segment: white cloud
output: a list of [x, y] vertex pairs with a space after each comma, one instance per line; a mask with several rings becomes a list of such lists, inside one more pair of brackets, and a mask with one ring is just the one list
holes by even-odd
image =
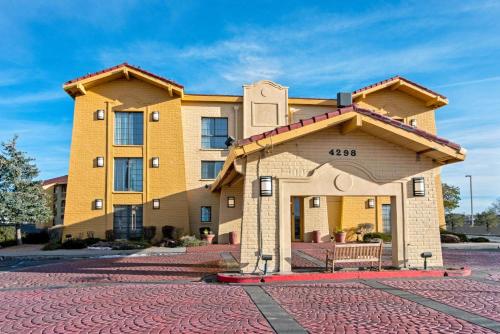
[[11, 106], [15, 107], [17, 105], [34, 103], [38, 103], [56, 100], [64, 98], [65, 96], [64, 92], [57, 90], [59, 91], [44, 91], [32, 93], [17, 95], [13, 95], [9, 96], [9, 95], [0, 96], [0, 105], [5, 106]]

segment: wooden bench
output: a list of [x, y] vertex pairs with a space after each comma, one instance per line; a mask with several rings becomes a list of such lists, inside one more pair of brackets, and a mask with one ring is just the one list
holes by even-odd
[[326, 271], [328, 271], [330, 262], [331, 264], [331, 271], [334, 272], [335, 264], [338, 263], [347, 263], [370, 262], [372, 267], [374, 267], [374, 263], [378, 261], [378, 270], [381, 271], [383, 242], [375, 243], [335, 243], [334, 241], [332, 250], [326, 250]]

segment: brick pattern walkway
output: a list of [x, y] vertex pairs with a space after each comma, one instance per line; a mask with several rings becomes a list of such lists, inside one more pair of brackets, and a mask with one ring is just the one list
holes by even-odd
[[36, 267], [23, 269], [17, 272], [0, 273], [0, 288], [37, 287], [42, 287], [58, 285], [95, 283], [124, 282], [153, 282], [178, 280], [199, 281], [206, 275], [213, 274], [224, 270], [225, 264], [219, 252], [204, 252], [202, 257], [199, 253], [194, 252], [186, 254], [163, 256], [117, 258], [76, 260]]
[[275, 286], [268, 286], [264, 289], [306, 329], [312, 333], [452, 333], [494, 333], [486, 329], [458, 319], [376, 289], [370, 288], [360, 283], [326, 283], [322, 284]]
[[384, 281], [381, 283], [411, 292], [466, 311], [475, 314], [498, 321], [500, 321], [500, 286], [473, 281], [465, 279], [443, 279], [439, 280], [402, 280]]
[[13, 291], [0, 291], [0, 332], [5, 333], [162, 333], [273, 333], [272, 329], [245, 292], [241, 287], [220, 286], [197, 284], [181, 284], [143, 285], [121, 285], [72, 288]]

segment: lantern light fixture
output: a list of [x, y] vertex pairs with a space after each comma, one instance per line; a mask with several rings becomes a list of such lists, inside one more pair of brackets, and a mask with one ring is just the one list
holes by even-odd
[[96, 111], [97, 120], [104, 120], [105, 118], [105, 111], [102, 109], [100, 109]]
[[315, 208], [320, 208], [320, 198], [319, 196], [315, 196], [314, 198], [313, 196], [312, 203], [312, 207]]
[[263, 197], [267, 197], [272, 196], [273, 193], [272, 188], [272, 177], [270, 176], [261, 176], [260, 179], [260, 196]]
[[413, 193], [415, 197], [421, 197], [425, 196], [425, 185], [424, 178], [422, 177], [416, 177], [414, 178], [413, 179]]
[[155, 168], [159, 168], [159, 157], [153, 157], [152, 160], [152, 167]]
[[153, 209], [160, 209], [160, 199], [153, 199]]
[[103, 200], [101, 199], [96, 199], [94, 203], [94, 208], [97, 210], [101, 210], [103, 207]]
[[227, 198], [227, 207], [230, 208], [235, 208], [235, 198], [234, 196], [230, 196], [228, 197]]
[[97, 167], [104, 167], [104, 157], [100, 156], [99, 155], [96, 159], [96, 163]]
[[159, 111], [153, 111], [152, 114], [152, 119], [154, 122], [158, 122], [159, 120]]
[[414, 128], [418, 127], [417, 126], [417, 119], [411, 119], [410, 122], [410, 126]]
[[375, 206], [375, 199], [371, 198], [369, 198], [367, 204], [368, 204], [368, 208], [374, 208]]

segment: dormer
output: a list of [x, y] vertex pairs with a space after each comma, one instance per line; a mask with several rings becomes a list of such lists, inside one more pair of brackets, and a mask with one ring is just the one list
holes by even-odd
[[447, 98], [440, 94], [402, 77], [397, 76], [392, 78], [373, 84], [357, 90], [352, 93], [353, 101], [361, 107], [375, 111], [384, 115], [434, 134], [436, 133], [435, 117], [434, 112], [437, 109], [448, 104]]

